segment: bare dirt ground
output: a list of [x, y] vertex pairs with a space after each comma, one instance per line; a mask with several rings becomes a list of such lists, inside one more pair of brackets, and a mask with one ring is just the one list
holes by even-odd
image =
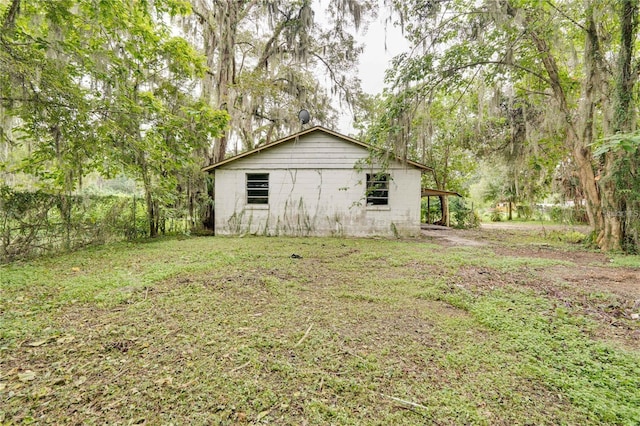
[[474, 247], [487, 245], [488, 243], [477, 239], [474, 235], [470, 235], [470, 232], [465, 230], [459, 230], [437, 225], [423, 225], [422, 230], [422, 235], [429, 238], [433, 238], [445, 244], [453, 245]]
[[480, 229], [470, 230], [461, 230], [435, 226], [426, 227], [422, 232], [423, 236], [445, 246], [489, 247], [496, 255], [511, 257], [548, 259], [562, 261], [563, 264], [546, 267], [529, 268], [529, 278], [518, 274], [503, 274], [471, 267], [463, 269], [459, 274], [462, 280], [467, 282], [503, 284], [521, 283], [556, 299], [559, 306], [578, 309], [599, 322], [603, 326], [596, 332], [599, 337], [612, 338], [631, 348], [640, 349], [640, 331], [637, 326], [639, 320], [635, 317], [640, 311], [640, 261], [637, 266], [623, 267], [613, 266], [611, 256], [597, 251], [588, 251], [578, 244], [574, 249], [539, 242], [539, 238], [528, 242], [526, 235], [538, 237], [554, 232], [580, 232], [586, 234], [591, 229], [585, 226], [545, 225], [497, 222], [493, 223], [483, 223]]

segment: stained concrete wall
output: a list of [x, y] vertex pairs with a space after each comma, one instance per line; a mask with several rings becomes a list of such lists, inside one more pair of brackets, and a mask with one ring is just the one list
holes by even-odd
[[[215, 170], [215, 230], [217, 235], [238, 235], [245, 234], [311, 236], [328, 236], [417, 235], [420, 231], [420, 169], [392, 160], [385, 172], [390, 174], [389, 193], [389, 204], [380, 206], [366, 206], [366, 174], [381, 171], [379, 165], [366, 165], [364, 161], [369, 157], [369, 151], [363, 147], [322, 132], [315, 132], [228, 163]], [[248, 173], [269, 173], [269, 205], [247, 204], [246, 183]]]

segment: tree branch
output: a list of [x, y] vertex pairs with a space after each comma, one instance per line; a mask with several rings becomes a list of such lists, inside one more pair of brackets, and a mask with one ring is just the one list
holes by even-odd
[[15, 21], [20, 11], [20, 6], [21, 0], [13, 0], [10, 6], [5, 15], [3, 24], [2, 29], [7, 30], [11, 28], [15, 25]]
[[339, 82], [334, 71], [330, 65], [319, 55], [314, 52], [311, 54], [324, 64], [328, 71], [331, 77], [331, 79], [345, 94], [349, 93], [349, 88], [345, 87], [343, 83]]
[[541, 74], [535, 71], [521, 65], [500, 60], [488, 60], [486, 61], [479, 61], [467, 64], [462, 65], [457, 67], [452, 67], [441, 72], [444, 74], [450, 74], [464, 69], [471, 68], [478, 66], [487, 65], [501, 65], [514, 68], [523, 71], [536, 77], [547, 84], [552, 85], [552, 81], [548, 78]]
[[579, 28], [583, 30], [583, 31], [587, 31], [586, 27], [579, 23], [569, 16], [563, 11], [549, 0], [545, 0], [545, 4], [546, 3], [555, 10], [563, 17], [568, 20]]

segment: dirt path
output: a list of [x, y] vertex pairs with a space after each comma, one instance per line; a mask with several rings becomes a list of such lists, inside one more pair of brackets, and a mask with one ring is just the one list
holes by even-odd
[[469, 232], [465, 232], [464, 230], [458, 230], [436, 225], [423, 225], [422, 232], [423, 237], [433, 238], [449, 244], [449, 245], [466, 246], [482, 246], [487, 245], [487, 242], [477, 240], [469, 236]]
[[469, 230], [459, 230], [436, 226], [423, 227], [423, 237], [445, 247], [466, 246], [476, 247], [485, 246], [498, 256], [558, 260], [564, 263], [547, 267], [532, 267], [522, 271], [507, 273], [470, 267], [463, 270], [460, 274], [461, 285], [498, 287], [504, 285], [525, 285], [540, 293], [557, 300], [558, 306], [578, 310], [602, 324], [596, 334], [605, 338], [618, 340], [635, 349], [640, 348], [640, 332], [636, 315], [640, 314], [640, 260], [637, 266], [623, 267], [613, 266], [611, 256], [597, 251], [589, 251], [578, 245], [573, 246], [561, 245], [552, 241], [545, 243], [544, 236], [554, 231], [562, 233], [576, 231], [586, 234], [590, 229], [584, 226], [521, 224], [523, 223], [482, 223], [481, 229]]
[[590, 231], [590, 227], [582, 225], [545, 224], [510, 222], [487, 222], [481, 224], [480, 229], [462, 230], [436, 225], [422, 225], [422, 233], [423, 237], [436, 239], [445, 244], [460, 246], [484, 246], [488, 245], [492, 242], [496, 243], [503, 242], [503, 237], [508, 236], [515, 236], [524, 233], [538, 234], [542, 236], [554, 232], [558, 232], [563, 233], [575, 231], [587, 235]]

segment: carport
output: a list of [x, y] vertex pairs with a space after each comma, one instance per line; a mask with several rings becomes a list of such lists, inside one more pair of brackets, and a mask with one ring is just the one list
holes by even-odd
[[[422, 198], [427, 197], [427, 223], [430, 224], [430, 197], [438, 197], [442, 199], [449, 196], [457, 196], [462, 198], [462, 195], [456, 192], [435, 189], [429, 188], [422, 188], [421, 195]], [[450, 226], [449, 215], [448, 213], [446, 216], [446, 226], [448, 227]], [[441, 206], [444, 205], [441, 201]], [[443, 213], [443, 217], [445, 216]]]

